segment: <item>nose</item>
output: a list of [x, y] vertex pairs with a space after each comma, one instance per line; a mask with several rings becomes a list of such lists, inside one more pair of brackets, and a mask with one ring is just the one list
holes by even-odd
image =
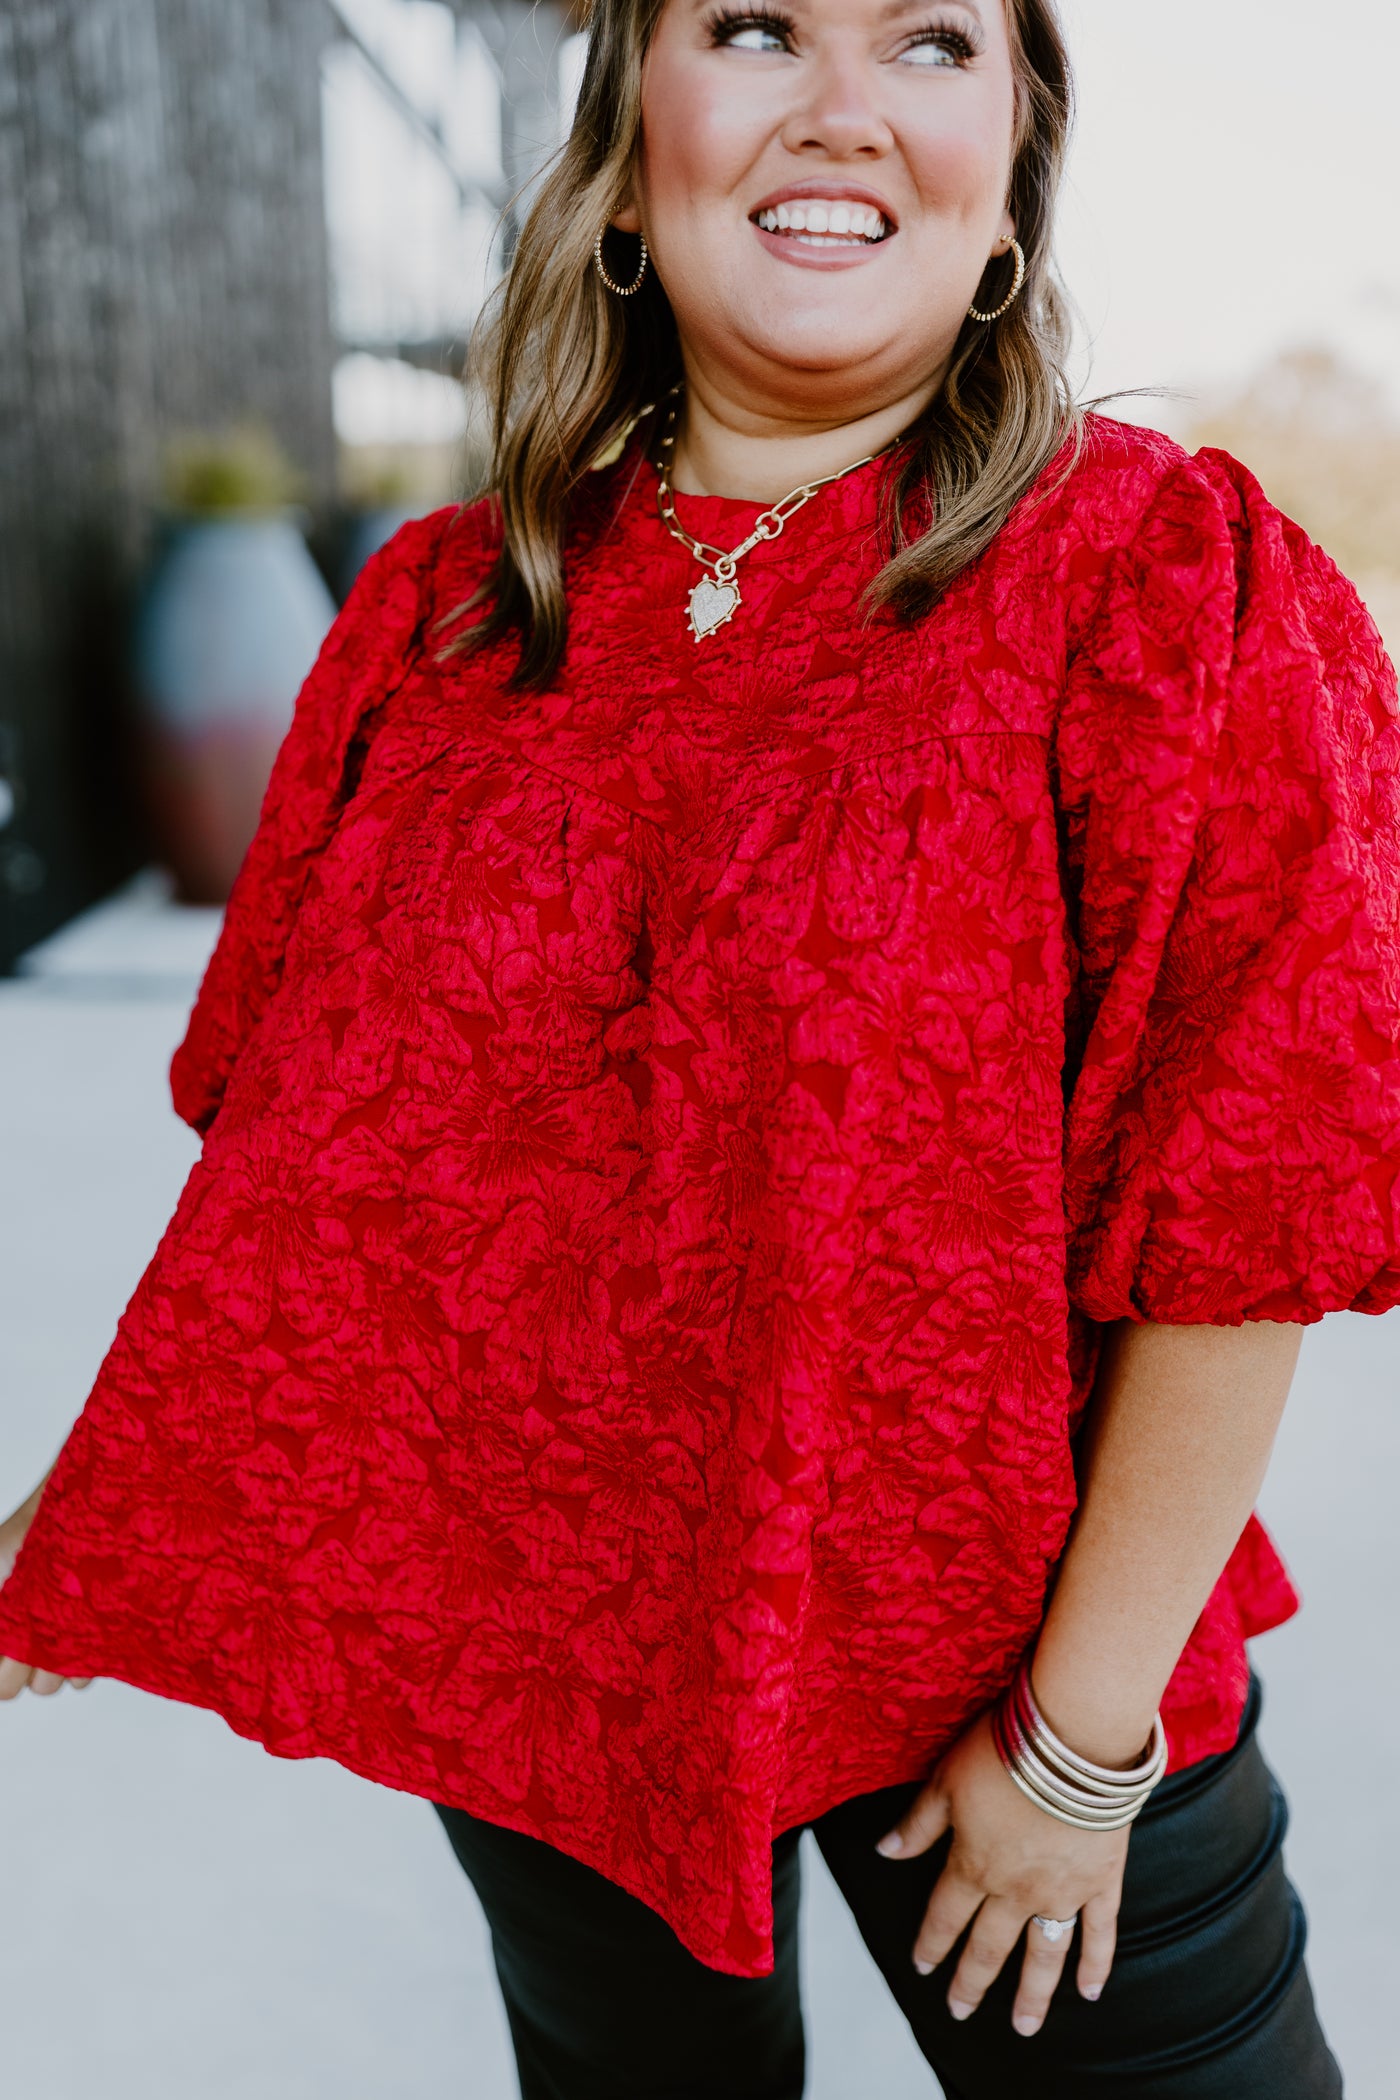
[[830, 50], [811, 58], [804, 69], [803, 92], [782, 128], [783, 143], [791, 152], [821, 151], [837, 160], [878, 158], [890, 152], [894, 143], [893, 132], [880, 111], [875, 82], [867, 63], [853, 52]]

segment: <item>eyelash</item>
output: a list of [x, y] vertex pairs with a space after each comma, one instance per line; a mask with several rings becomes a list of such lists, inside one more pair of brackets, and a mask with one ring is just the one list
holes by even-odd
[[790, 38], [795, 28], [791, 18], [768, 11], [758, 11], [722, 5], [713, 10], [706, 19], [706, 26], [714, 42], [719, 43], [725, 40], [726, 34], [749, 28], [762, 28]]
[[[745, 29], [760, 28], [781, 36], [789, 42], [795, 37], [795, 24], [790, 16], [771, 9], [747, 9], [722, 4], [707, 17], [706, 26], [714, 44], [724, 44], [732, 34]], [[955, 26], [930, 24], [914, 33], [909, 40], [911, 45], [934, 43], [942, 45], [952, 53], [959, 64], [966, 64], [979, 54], [980, 46], [966, 30]]]
[[917, 31], [910, 40], [912, 44], [938, 43], [951, 51], [961, 65], [967, 63], [979, 54], [981, 47], [965, 30], [951, 26], [931, 26]]

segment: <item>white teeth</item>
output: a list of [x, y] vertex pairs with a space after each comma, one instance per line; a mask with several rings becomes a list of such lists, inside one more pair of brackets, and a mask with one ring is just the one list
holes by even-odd
[[757, 225], [770, 232], [789, 232], [803, 236], [810, 243], [830, 245], [857, 240], [873, 243], [884, 238], [888, 230], [882, 214], [873, 208], [842, 202], [813, 201], [784, 203], [763, 210], [756, 215]]

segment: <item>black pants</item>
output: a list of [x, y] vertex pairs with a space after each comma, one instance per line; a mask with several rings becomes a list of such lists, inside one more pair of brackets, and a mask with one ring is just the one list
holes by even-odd
[[[917, 1861], [885, 1861], [873, 1848], [918, 1790], [904, 1785], [855, 1798], [811, 1825], [826, 1862], [921, 2049], [952, 2100], [1336, 2100], [1342, 2078], [1319, 2028], [1303, 1958], [1306, 1922], [1281, 1860], [1287, 1806], [1254, 1738], [1260, 1694], [1254, 1684], [1237, 1746], [1163, 1782], [1132, 1831], [1114, 1972], [1098, 2005], [1081, 2000], [1073, 1988], [1074, 1952], [1042, 2032], [1022, 2039], [1009, 2024], [1019, 1962], [1013, 1958], [969, 2021], [954, 2023], [945, 2002], [958, 1950], [928, 1979], [913, 1971], [910, 1950], [948, 1840]], [[437, 1810], [487, 1915], [525, 2100], [799, 2100], [804, 2084], [804, 2043], [798, 1979], [799, 1835], [791, 1830], [774, 1842], [775, 1973], [741, 1980], [700, 1964], [649, 1907], [556, 1849], [444, 1806]]]

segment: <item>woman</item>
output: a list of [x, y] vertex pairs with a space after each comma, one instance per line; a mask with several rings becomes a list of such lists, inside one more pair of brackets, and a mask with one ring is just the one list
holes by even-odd
[[803, 2080], [796, 1970], [797, 1834], [811, 1825], [928, 2060], [950, 2095], [1321, 2097], [1341, 2088], [1313, 2010], [1242, 1642], [1296, 1607], [1253, 1509], [1305, 1322], [1400, 1302], [1400, 884], [1395, 677], [1355, 593], [1235, 462], [1070, 408], [1050, 244], [1070, 85], [1049, 0], [794, 0], [755, 14], [693, 0], [599, 0], [577, 124], [516, 251], [495, 334], [496, 495], [406, 528], [363, 576], [306, 687], [172, 1077], [177, 1105], [207, 1143], [52, 1479], [9, 1524], [0, 1690], [104, 1673], [212, 1708], [281, 1755], [321, 1754], [434, 1801], [489, 1917], [526, 2095], [797, 2095]]

